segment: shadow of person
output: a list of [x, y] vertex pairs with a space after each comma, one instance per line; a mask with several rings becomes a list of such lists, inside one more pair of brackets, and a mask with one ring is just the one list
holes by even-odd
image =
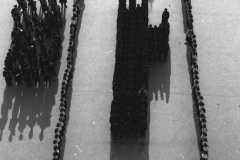
[[6, 124], [8, 120], [9, 109], [10, 110], [12, 110], [13, 106], [12, 100], [13, 101], [17, 94], [18, 93], [16, 88], [5, 88], [3, 95], [3, 102], [1, 106], [1, 110], [0, 127], [0, 142], [2, 139], [2, 135], [5, 128]]
[[[33, 135], [33, 129], [37, 122], [38, 118], [39, 118], [43, 108], [43, 104], [44, 90], [43, 86], [40, 86], [40, 89], [34, 90], [33, 89], [31, 96], [29, 93], [30, 100], [27, 102], [25, 102], [25, 106], [28, 106], [28, 111], [26, 112], [29, 112], [27, 122], [26, 121], [27, 125], [30, 127], [29, 136], [28, 134], [29, 139], [32, 139]], [[32, 105], [33, 104], [35, 105]]]
[[[78, 19], [78, 24], [77, 29], [75, 33], [75, 51], [73, 55], [73, 64], [72, 69], [73, 67], [73, 74], [72, 72], [73, 77], [71, 78], [74, 78], [75, 64], [75, 62], [77, 58], [78, 49], [77, 51], [78, 45], [79, 38], [78, 40], [79, 33], [81, 29], [82, 19], [83, 13], [85, 9], [85, 5], [84, 1], [86, 0], [82, 0], [79, 2], [80, 6], [80, 13]], [[66, 126], [69, 124], [68, 123], [70, 115], [69, 117], [69, 115], [71, 103], [73, 89], [72, 87], [72, 83], [70, 83], [68, 89], [68, 91], [66, 99], [67, 103], [66, 112]], [[65, 133], [63, 137], [63, 138], [61, 142], [61, 149], [60, 160], [63, 160], [65, 151], [66, 138]], [[69, 128], [66, 127], [66, 128], [65, 131], [66, 133], [68, 129]]]
[[148, 0], [150, 5], [150, 9], [152, 10], [152, 7], [154, 0]]
[[51, 124], [50, 120], [52, 111], [52, 107], [54, 106], [55, 102], [55, 94], [52, 94], [54, 88], [54, 93], [57, 92], [58, 84], [59, 86], [58, 82], [56, 83], [55, 83], [49, 88], [45, 90], [44, 89], [42, 103], [40, 102], [41, 105], [38, 106], [42, 109], [39, 110], [40, 112], [34, 114], [34, 116], [38, 115], [38, 118], [32, 117], [32, 121], [31, 122], [29, 118], [29, 124], [31, 125], [35, 124], [35, 121], [33, 120], [37, 119], [37, 126], [38, 124], [41, 130], [39, 137], [40, 140], [42, 141], [44, 137], [44, 133], [43, 135], [44, 130], [50, 126]]
[[[158, 93], [160, 92], [161, 101], [162, 100], [164, 100], [164, 93], [167, 104], [169, 102], [170, 94], [170, 85], [171, 67], [171, 50], [169, 46], [169, 48], [167, 62], [154, 62], [150, 63], [149, 68], [149, 78], [148, 82], [149, 86], [149, 100], [151, 101], [155, 97], [155, 100], [158, 101]], [[154, 94], [155, 96], [153, 96]]]
[[181, 0], [182, 6], [182, 10], [183, 20], [184, 32], [186, 35], [187, 31], [186, 19], [185, 8], [185, 2], [182, 0]]
[[[41, 89], [45, 92], [41, 92], [41, 90], [38, 91], [38, 94], [43, 95], [43, 98], [40, 108], [42, 108], [40, 113], [37, 116], [39, 117], [32, 117], [32, 119], [37, 119], [37, 124], [41, 129], [40, 136], [39, 134], [39, 139], [42, 141], [44, 137], [44, 130], [50, 126], [51, 124], [50, 120], [52, 111], [52, 107], [54, 106], [55, 102], [55, 96], [57, 92], [59, 84], [59, 81], [58, 76], [54, 77], [53, 76], [51, 81], [54, 82], [48, 89]], [[64, 8], [64, 11], [62, 15], [62, 27], [60, 30], [60, 34], [62, 42], [63, 42], [65, 38], [64, 33], [66, 25], [66, 19], [65, 15], [66, 11], [65, 12], [66, 8]], [[60, 53], [60, 57], [56, 64], [56, 69], [55, 67], [56, 74], [57, 76], [59, 74], [60, 66], [61, 65], [62, 49], [61, 49]]]

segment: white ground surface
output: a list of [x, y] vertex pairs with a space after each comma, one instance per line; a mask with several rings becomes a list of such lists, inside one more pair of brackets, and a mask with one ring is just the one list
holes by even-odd
[[[72, 90], [71, 108], [66, 137], [64, 160], [158, 160], [195, 160], [199, 159], [196, 130], [193, 115], [193, 110], [187, 61], [182, 11], [181, 1], [151, 0], [152, 9], [149, 5], [149, 23], [160, 24], [161, 15], [164, 8], [168, 8], [170, 15], [170, 45], [171, 53], [167, 63], [153, 63], [150, 67], [149, 85], [150, 121], [148, 138], [141, 144], [135, 141], [122, 141], [112, 145], [110, 138], [110, 125], [109, 121], [110, 105], [113, 97], [111, 91], [115, 60], [116, 30], [116, 24], [118, 1], [108, 0], [85, 0], [85, 8], [83, 12], [81, 27], [78, 39], [77, 54]], [[200, 74], [200, 84], [207, 112], [206, 116], [207, 122], [210, 160], [240, 160], [239, 147], [240, 138], [239, 121], [239, 99], [240, 93], [239, 52], [240, 48], [238, 44], [240, 40], [239, 1], [215, 0], [209, 1], [193, 0], [194, 31], [197, 36]], [[0, 75], [0, 96], [1, 110], [0, 129], [1, 133], [0, 152], [0, 160], [46, 160], [52, 158], [52, 149], [53, 131], [57, 122], [60, 91], [60, 84], [63, 76], [63, 72], [66, 67], [66, 51], [68, 46], [70, 18], [72, 11], [72, 2], [69, 2], [66, 12], [66, 23], [63, 46], [64, 46], [59, 75], [54, 79], [51, 87], [46, 90], [42, 87], [38, 89], [28, 88], [24, 86], [15, 88], [5, 88], [5, 79]], [[16, 4], [15, 0], [3, 0], [0, 9], [0, 41], [0, 68], [2, 72], [4, 61], [10, 42], [10, 37], [13, 24], [11, 13], [12, 6]], [[23, 131], [23, 140], [19, 139], [20, 131]], [[15, 136], [10, 134], [15, 130]], [[33, 131], [31, 136], [31, 127]]]

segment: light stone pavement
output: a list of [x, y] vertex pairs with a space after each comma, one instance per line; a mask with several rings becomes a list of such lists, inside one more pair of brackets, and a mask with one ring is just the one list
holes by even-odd
[[[184, 44], [185, 38], [181, 0], [151, 0], [151, 8], [149, 4], [149, 23], [159, 25], [164, 7], [169, 9], [170, 15], [170, 35], [169, 40], [171, 52], [167, 62], [153, 63], [150, 66], [149, 84], [150, 122], [147, 139], [142, 144], [135, 141], [122, 141], [112, 145], [110, 138], [110, 125], [109, 120], [112, 97], [112, 81], [115, 63], [116, 25], [118, 0], [84, 0], [85, 6], [82, 17], [80, 31], [78, 37], [77, 54], [73, 82], [69, 122], [67, 128], [64, 160], [182, 160], [199, 160], [199, 155], [196, 129], [193, 114], [193, 106], [191, 96], [190, 76], [188, 72], [187, 49]], [[240, 68], [239, 25], [240, 2], [236, 0], [206, 1], [197, 0], [192, 1], [194, 21], [194, 31], [197, 36], [199, 68], [200, 72], [200, 86], [206, 108], [209, 148], [209, 160], [240, 160], [239, 150], [240, 138], [239, 119], [240, 101], [239, 103], [240, 90], [239, 86]], [[39, 88], [40, 89], [27, 88], [23, 86], [5, 89], [5, 79], [0, 75], [0, 97], [1, 109], [0, 130], [2, 134], [0, 145], [0, 160], [47, 160], [52, 158], [53, 149], [52, 144], [55, 127], [59, 113], [58, 109], [60, 93], [60, 85], [66, 65], [66, 56], [69, 39], [69, 28], [72, 11], [72, 1], [68, 0], [68, 7], [66, 11], [66, 22], [63, 45], [63, 54], [59, 73], [49, 89]], [[10, 13], [13, 5], [18, 3], [14, 0], [3, 0], [0, 9], [1, 14], [0, 19], [0, 61], [0, 70], [2, 71], [6, 54], [10, 44], [13, 21]], [[10, 130], [17, 130], [9, 142]], [[23, 130], [23, 140], [19, 140], [19, 130]], [[33, 128], [33, 137], [29, 138], [31, 127]], [[40, 129], [44, 129], [42, 135]], [[8, 118], [3, 120], [3, 116]]]

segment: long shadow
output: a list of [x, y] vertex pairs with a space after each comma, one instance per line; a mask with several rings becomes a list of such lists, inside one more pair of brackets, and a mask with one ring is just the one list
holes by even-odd
[[[51, 125], [50, 120], [53, 106], [55, 105], [55, 96], [57, 92], [59, 83], [58, 75], [60, 66], [60, 58], [57, 62], [55, 69], [57, 77], [51, 76], [51, 85], [49, 88], [45, 88], [43, 81], [43, 77], [41, 77], [41, 84], [38, 88], [32, 87], [26, 87], [25, 83], [22, 86], [6, 87], [4, 91], [3, 102], [1, 108], [1, 113], [2, 117], [0, 120], [0, 140], [2, 140], [2, 135], [8, 121], [9, 110], [12, 110], [12, 116], [10, 120], [8, 128], [10, 132], [8, 139], [11, 142], [13, 138], [16, 135], [15, 130], [18, 123], [18, 129], [20, 133], [19, 136], [19, 140], [23, 140], [23, 132], [27, 125], [30, 127], [30, 131], [28, 135], [29, 139], [32, 139], [33, 135], [33, 129], [36, 124], [41, 128], [41, 132], [38, 138], [42, 141], [44, 137], [44, 130]], [[60, 31], [60, 34], [62, 38], [62, 41], [64, 41], [64, 35], [66, 20], [64, 13], [62, 21], [63, 21], [63, 26]], [[45, 40], [46, 44], [46, 48], [49, 49], [52, 43], [52, 40]], [[60, 55], [62, 55], [62, 51], [60, 51]], [[13, 85], [17, 82], [13, 81]], [[37, 45], [37, 49], [40, 47]], [[14, 103], [11, 102], [14, 101]]]
[[[151, 102], [155, 96], [155, 100], [158, 101], [158, 93], [160, 92], [161, 101], [162, 100], [164, 100], [164, 93], [165, 95], [165, 99], [168, 104], [170, 97], [170, 85], [171, 67], [171, 50], [169, 46], [169, 50], [167, 62], [156, 62], [150, 63], [149, 68], [149, 91], [149, 95], [148, 97]], [[152, 96], [155, 95], [154, 97]]]
[[187, 27], [186, 22], [187, 22], [186, 18], [185, 9], [185, 4], [183, 0], [181, 0], [182, 6], [182, 10], [183, 20], [184, 32], [186, 35], [187, 31]]
[[152, 11], [152, 7], [154, 0], [148, 0], [148, 1], [150, 4], [150, 8]]
[[[78, 40], [79, 33], [81, 28], [82, 20], [83, 13], [85, 9], [85, 5], [84, 0], [81, 0], [79, 4], [80, 4], [81, 10], [80, 14], [78, 18], [78, 23], [77, 32], [76, 30], [75, 35], [76, 33], [75, 38], [76, 36], [75, 41], [75, 49], [76, 49], [74, 54], [73, 55], [73, 79], [74, 77], [75, 67], [74, 67], [76, 62], [78, 50], [77, 51], [78, 45], [79, 38]], [[67, 126], [70, 118], [70, 109], [71, 105], [72, 95], [73, 90], [72, 83], [70, 83], [68, 88], [68, 92], [67, 95], [66, 100], [68, 103], [67, 102], [66, 113], [66, 126]], [[66, 137], [65, 134], [63, 140], [62, 138], [60, 160], [64, 160], [63, 157], [64, 159], [65, 147], [66, 141]], [[67, 133], [68, 128], [66, 127], [66, 128], [65, 132]]]

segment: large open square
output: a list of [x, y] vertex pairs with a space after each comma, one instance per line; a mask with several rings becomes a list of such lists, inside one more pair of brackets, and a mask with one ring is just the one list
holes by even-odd
[[[66, 132], [66, 138], [63, 144], [62, 160], [199, 160], [198, 135], [199, 131], [195, 119], [189, 71], [189, 59], [185, 43], [186, 33], [184, 23], [182, 4], [181, 0], [149, 0], [149, 23], [155, 25], [161, 23], [162, 12], [166, 7], [169, 12], [170, 33], [169, 38], [170, 52], [167, 62], [155, 62], [150, 64], [148, 100], [150, 109], [148, 114], [149, 124], [146, 138], [141, 142], [137, 140], [121, 140], [116, 143], [111, 142], [111, 137], [109, 117], [113, 98], [112, 84], [114, 71], [117, 25], [118, 0], [80, 0], [81, 12], [79, 18], [79, 33], [77, 34], [74, 71], [73, 79], [68, 92], [68, 104], [69, 112], [67, 116], [68, 122]], [[225, 0], [218, 1], [214, 0], [208, 1], [196, 0], [191, 2], [194, 20], [193, 24], [198, 46], [199, 81], [206, 109], [206, 116], [208, 132], [209, 160], [240, 160], [240, 155], [240, 98], [240, 29], [240, 2], [236, 0], [229, 1]], [[58, 64], [59, 68], [56, 76], [52, 78], [50, 87], [45, 89], [43, 84], [39, 88], [25, 86], [7, 87], [4, 77], [0, 75], [0, 160], [48, 160], [52, 159], [53, 150], [54, 130], [58, 121], [62, 78], [67, 65], [67, 50], [69, 45], [71, 17], [73, 12], [73, 0], [68, 0], [66, 11], [62, 10], [64, 26], [61, 30], [63, 43], [62, 56]], [[0, 9], [0, 61], [0, 70], [3, 71], [4, 61], [11, 43], [11, 34], [14, 22], [11, 13], [13, 6], [17, 4], [17, 0], [3, 0]], [[38, 14], [40, 10], [40, 2], [37, 0]], [[137, 4], [141, 4], [141, 0], [137, 0]]]

